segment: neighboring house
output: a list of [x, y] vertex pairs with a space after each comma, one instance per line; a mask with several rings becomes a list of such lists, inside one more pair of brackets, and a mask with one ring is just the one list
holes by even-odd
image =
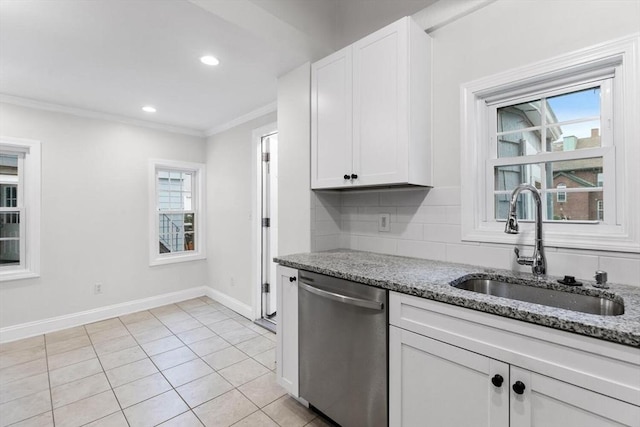
[[[600, 221], [604, 219], [603, 200], [603, 192], [577, 192], [569, 193], [559, 191], [553, 201], [553, 220], [596, 220]], [[556, 162], [553, 174], [553, 186], [559, 190], [566, 188], [594, 188], [603, 186], [602, 177], [603, 167], [601, 158], [562, 162]], [[563, 140], [553, 144], [553, 151], [564, 151], [596, 147], [600, 147], [600, 138], [599, 129], [592, 129], [590, 138], [577, 138], [573, 136], [564, 137]]]

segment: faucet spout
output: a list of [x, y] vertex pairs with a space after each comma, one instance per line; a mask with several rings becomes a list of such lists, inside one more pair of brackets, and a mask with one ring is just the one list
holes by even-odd
[[530, 257], [520, 256], [518, 249], [516, 247], [516, 261], [521, 265], [531, 265], [533, 274], [537, 276], [546, 275], [546, 257], [545, 259], [542, 231], [542, 202], [539, 191], [533, 186], [529, 184], [520, 184], [514, 190], [511, 196], [510, 203], [509, 214], [505, 228], [505, 233], [510, 234], [519, 234], [519, 229], [517, 217], [516, 206], [518, 197], [521, 192], [526, 190], [531, 192], [536, 206], [535, 225], [535, 243], [533, 256]]

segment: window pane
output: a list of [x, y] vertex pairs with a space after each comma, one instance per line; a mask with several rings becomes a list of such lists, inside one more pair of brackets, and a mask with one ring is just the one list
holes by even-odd
[[528, 155], [532, 155], [540, 153], [543, 149], [540, 130], [530, 130], [500, 135], [497, 138], [498, 156], [499, 158], [510, 157], [516, 157]]
[[542, 178], [542, 169], [540, 164], [531, 164], [527, 165], [519, 165], [495, 167], [494, 173], [495, 181], [495, 191], [513, 191], [520, 183], [527, 183], [532, 185], [539, 189], [541, 188]]
[[[530, 192], [522, 192], [518, 197], [516, 204], [517, 219], [521, 220], [535, 220], [535, 203]], [[495, 200], [495, 218], [501, 220], [506, 220], [509, 212], [510, 194], [500, 194], [494, 196]]]
[[600, 121], [588, 121], [586, 122], [576, 123], [551, 127], [550, 126], [549, 131], [554, 131], [552, 138], [553, 139], [552, 148], [552, 152], [563, 151], [572, 151], [581, 149], [601, 147], [600, 125]]
[[0, 213], [0, 238], [19, 238], [20, 232], [20, 215], [17, 211], [15, 212], [6, 212]]
[[565, 185], [567, 189], [576, 188], [590, 188], [599, 187], [599, 183], [603, 182], [603, 157], [597, 157], [595, 158], [582, 159], [556, 162], [550, 162], [546, 164], [547, 184], [547, 188], [557, 188], [561, 183]]
[[596, 221], [604, 219], [603, 191], [595, 191], [593, 192], [578, 192], [566, 193], [566, 202], [559, 202], [556, 194], [550, 193], [547, 194], [547, 206], [548, 212], [547, 219], [552, 220]]
[[19, 265], [20, 261], [20, 244], [19, 240], [4, 240], [0, 242], [0, 265], [4, 266], [9, 265]]
[[588, 89], [547, 98], [547, 102], [549, 107], [550, 113], [548, 119], [549, 123], [555, 123], [591, 117], [600, 117], [600, 87]]
[[540, 100], [499, 108], [497, 111], [497, 128], [498, 132], [507, 132], [541, 125], [541, 103]]

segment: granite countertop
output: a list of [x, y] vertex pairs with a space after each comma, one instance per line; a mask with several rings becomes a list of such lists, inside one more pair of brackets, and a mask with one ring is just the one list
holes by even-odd
[[[627, 345], [640, 347], [640, 287], [610, 283], [610, 289], [604, 290], [593, 287], [594, 282], [581, 280], [585, 285], [578, 287], [568, 287], [557, 283], [558, 277], [547, 276], [544, 280], [538, 281], [530, 274], [475, 266], [349, 250], [344, 249], [324, 252], [306, 253], [276, 257], [274, 261], [285, 266], [314, 272], [468, 308]], [[502, 279], [514, 283], [521, 283], [591, 295], [603, 295], [613, 299], [624, 299], [624, 314], [617, 316], [605, 316], [583, 313], [487, 295], [455, 288], [450, 283], [475, 275]]]

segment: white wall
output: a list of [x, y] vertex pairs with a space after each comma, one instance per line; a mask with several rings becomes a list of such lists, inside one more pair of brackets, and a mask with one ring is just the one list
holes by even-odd
[[307, 63], [278, 78], [278, 156], [278, 254], [283, 255], [301, 252], [309, 252], [311, 248], [311, 235], [310, 230], [311, 216], [310, 172], [310, 63]]
[[[0, 283], [0, 328], [206, 285], [206, 260], [152, 267], [148, 266], [148, 158], [155, 158], [201, 162], [205, 159], [204, 139], [159, 131], [101, 120], [83, 118], [0, 103], [0, 134], [4, 136], [41, 140], [42, 147], [41, 278]], [[103, 284], [103, 295], [93, 295], [93, 285], [96, 281]]]
[[[347, 192], [340, 194], [316, 193], [312, 227], [315, 251], [340, 247], [525, 271], [531, 269], [515, 265], [512, 245], [482, 244], [460, 241], [460, 110], [459, 93], [461, 84], [511, 68], [521, 66], [640, 31], [640, 4], [637, 0], [625, 1], [576, 1], [562, 0], [544, 2], [500, 0], [432, 32], [433, 44], [433, 132], [434, 188], [430, 190]], [[583, 279], [591, 279], [596, 269], [608, 270], [610, 281], [640, 286], [640, 254], [547, 248], [548, 271], [553, 275], [573, 275]], [[391, 232], [379, 232], [377, 228], [377, 213], [389, 213], [391, 217]], [[524, 250], [527, 255], [533, 250], [529, 247]]]
[[247, 306], [251, 306], [254, 292], [251, 265], [253, 257], [252, 234], [254, 223], [258, 218], [252, 218], [253, 188], [255, 184], [252, 173], [256, 160], [252, 135], [253, 130], [276, 121], [276, 112], [258, 118], [208, 138], [206, 153], [207, 170], [208, 248], [208, 283], [211, 288]]

